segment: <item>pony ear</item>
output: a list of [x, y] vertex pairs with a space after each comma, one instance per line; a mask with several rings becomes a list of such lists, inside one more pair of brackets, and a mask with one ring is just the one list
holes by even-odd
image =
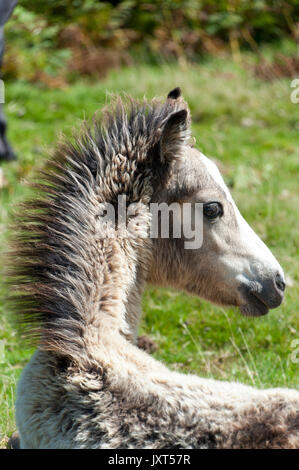
[[181, 154], [183, 147], [188, 143], [190, 136], [190, 115], [187, 109], [182, 109], [171, 114], [167, 120], [162, 131], [160, 141], [160, 154], [161, 162], [164, 163], [169, 162]]
[[168, 99], [172, 99], [176, 100], [177, 99], [181, 96], [182, 96], [182, 92], [180, 87], [177, 87], [175, 88], [168, 93], [167, 97]]

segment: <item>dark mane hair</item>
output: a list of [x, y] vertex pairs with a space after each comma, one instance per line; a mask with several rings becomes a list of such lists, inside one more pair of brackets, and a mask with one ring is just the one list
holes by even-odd
[[85, 309], [90, 308], [87, 301], [93, 288], [96, 253], [96, 247], [92, 239], [98, 204], [103, 201], [113, 202], [119, 194], [126, 194], [130, 202], [147, 196], [155, 181], [161, 181], [160, 166], [155, 160], [159, 151], [159, 142], [161, 131], [170, 115], [178, 110], [187, 108], [181, 99], [170, 96], [166, 102], [154, 101], [150, 103], [117, 98], [103, 113], [101, 120], [94, 119], [92, 126], [84, 125], [79, 136], [72, 141], [61, 144], [42, 172], [42, 183], [35, 185], [36, 194], [20, 208], [13, 227], [14, 241], [10, 261], [9, 283], [11, 292], [9, 302], [23, 334], [41, 348], [74, 357], [84, 348]]

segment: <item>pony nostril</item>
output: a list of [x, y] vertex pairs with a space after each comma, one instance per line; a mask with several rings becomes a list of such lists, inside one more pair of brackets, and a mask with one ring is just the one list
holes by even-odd
[[275, 283], [277, 287], [280, 291], [284, 292], [286, 285], [282, 277], [279, 273], [277, 273], [275, 279]]

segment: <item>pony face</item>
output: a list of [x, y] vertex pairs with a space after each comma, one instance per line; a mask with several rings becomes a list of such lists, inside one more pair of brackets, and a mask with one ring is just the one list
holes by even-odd
[[[180, 153], [180, 157], [174, 160], [171, 175], [164, 188], [155, 194], [153, 200], [158, 203], [177, 203], [181, 206], [191, 204], [196, 212], [200, 207], [202, 220], [200, 227], [202, 240], [200, 248], [186, 249], [186, 238], [182, 229], [180, 237], [158, 238], [153, 240], [153, 260], [149, 275], [150, 282], [174, 287], [202, 297], [217, 304], [238, 306], [245, 316], [256, 316], [265, 315], [270, 309], [278, 307], [283, 300], [285, 285], [283, 270], [271, 252], [243, 218], [234, 201], [216, 165], [199, 151], [186, 144]], [[176, 222], [177, 213], [173, 213], [172, 223]]]

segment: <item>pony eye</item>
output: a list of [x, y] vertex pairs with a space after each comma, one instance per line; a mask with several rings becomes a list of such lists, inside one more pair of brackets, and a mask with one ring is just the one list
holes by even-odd
[[214, 219], [223, 215], [223, 210], [222, 205], [218, 202], [208, 202], [210, 203], [205, 203], [203, 206], [203, 214], [209, 219]]

